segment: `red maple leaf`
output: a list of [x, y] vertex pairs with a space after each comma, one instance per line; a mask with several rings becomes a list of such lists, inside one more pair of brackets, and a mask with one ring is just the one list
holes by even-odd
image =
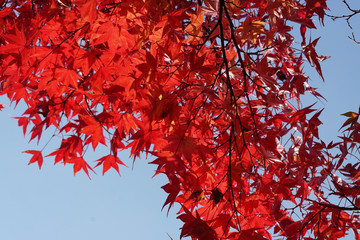
[[30, 159], [29, 164], [35, 163], [37, 162], [40, 170], [43, 163], [43, 157], [41, 151], [33, 150], [28, 150], [26, 151], [22, 152], [24, 153], [33, 154], [32, 158]]
[[98, 163], [97, 164], [95, 167], [95, 168], [101, 165], [103, 166], [103, 176], [110, 168], [114, 168], [120, 176], [119, 167], [118, 165], [122, 165], [126, 166], [117, 156], [111, 155], [107, 155], [97, 160]]

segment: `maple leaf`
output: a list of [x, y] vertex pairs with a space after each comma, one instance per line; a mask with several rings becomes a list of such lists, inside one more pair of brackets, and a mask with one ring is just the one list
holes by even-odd
[[36, 138], [37, 137], [39, 143], [42, 133], [42, 132], [44, 128], [45, 122], [41, 119], [39, 115], [37, 114], [34, 119], [31, 119], [31, 121], [34, 125], [34, 126], [31, 130], [32, 133], [29, 142]]
[[82, 170], [85, 172], [89, 179], [90, 179], [89, 173], [89, 169], [95, 173], [95, 172], [89, 165], [82, 157], [74, 157], [67, 159], [65, 163], [73, 164], [74, 177], [76, 174], [76, 173]]
[[40, 170], [43, 163], [43, 157], [41, 151], [33, 150], [28, 150], [26, 151], [22, 152], [24, 153], [33, 154], [32, 158], [30, 159], [29, 164], [35, 163], [37, 162]]
[[59, 162], [63, 161], [64, 164], [67, 163], [70, 158], [79, 156], [83, 155], [83, 149], [82, 140], [79, 136], [74, 135], [62, 140], [60, 147], [55, 151], [46, 156], [55, 156], [55, 164], [59, 163]]
[[116, 156], [112, 155], [108, 155], [96, 160], [98, 162], [95, 168], [101, 165], [103, 166], [103, 176], [110, 168], [114, 168], [120, 176], [119, 167], [118, 165], [122, 165], [127, 166]]
[[99, 142], [105, 145], [105, 140], [103, 134], [103, 127], [94, 117], [90, 116], [83, 116], [82, 119], [84, 120], [85, 124], [85, 126], [81, 128], [81, 133], [84, 133], [85, 135], [90, 137], [87, 142], [91, 142], [92, 145], [94, 150], [95, 150]]
[[169, 213], [171, 207], [174, 203], [176, 198], [178, 195], [180, 191], [180, 185], [179, 187], [180, 182], [179, 182], [178, 178], [174, 177], [171, 181], [171, 182], [163, 186], [162, 185], [162, 189], [169, 194], [162, 208], [162, 209], [167, 205], [169, 204], [168, 213]]
[[27, 39], [23, 31], [24, 30], [19, 30], [16, 26], [15, 29], [15, 34], [3, 34], [2, 36], [8, 44], [0, 46], [0, 54], [9, 53], [18, 53], [22, 51], [25, 47], [27, 43]]
[[75, 70], [70, 69], [66, 68], [59, 68], [56, 70], [55, 77], [59, 79], [60, 79], [62, 83], [66, 86], [69, 85], [75, 88], [77, 88], [77, 80], [79, 77]]
[[22, 126], [23, 128], [23, 132], [24, 136], [25, 136], [28, 124], [30, 123], [30, 119], [29, 121], [28, 117], [15, 117], [13, 118], [18, 120], [18, 126]]
[[181, 233], [180, 238], [188, 236], [193, 236], [200, 240], [213, 240], [217, 239], [216, 232], [211, 229], [207, 223], [200, 219], [200, 215], [196, 212], [196, 217], [195, 217], [191, 214], [189, 210], [183, 207], [185, 213], [177, 217], [185, 223], [182, 229]]
[[318, 56], [318, 54], [316, 52], [315, 47], [320, 37], [311, 42], [307, 45], [303, 44], [303, 50], [306, 57], [310, 63], [311, 65], [315, 66], [315, 68], [323, 80], [325, 80], [324, 79], [319, 61], [323, 61], [329, 58], [329, 56]]
[[308, 11], [315, 12], [319, 17], [322, 22], [323, 26], [324, 25], [323, 18], [324, 20], [325, 11], [323, 10], [329, 10], [329, 8], [328, 8], [325, 0], [309, 0], [308, 2], [307, 0], [306, 8]]

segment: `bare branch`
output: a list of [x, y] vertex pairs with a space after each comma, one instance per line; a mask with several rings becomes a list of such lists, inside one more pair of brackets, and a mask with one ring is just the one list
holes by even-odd
[[[338, 16], [335, 15], [325, 14], [329, 17], [334, 21], [338, 19], [345, 19], [349, 28], [352, 30], [353, 28], [350, 21], [352, 18], [358, 14], [360, 14], [360, 9], [355, 9], [351, 7], [347, 0], [343, 0], [342, 2], [346, 5], [347, 8], [350, 13]], [[348, 36], [348, 38], [358, 44], [360, 44], [360, 42], [356, 40], [356, 39], [353, 32], [352, 31], [352, 36]]]

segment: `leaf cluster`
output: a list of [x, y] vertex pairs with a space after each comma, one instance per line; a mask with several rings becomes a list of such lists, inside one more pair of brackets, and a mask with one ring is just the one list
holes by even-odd
[[[103, 174], [112, 168], [120, 172], [119, 165], [125, 165], [119, 157], [119, 152], [129, 149], [134, 160], [144, 153], [152, 155], [157, 169], [155, 174], [165, 174], [169, 182], [162, 187], [168, 195], [164, 205], [170, 207], [177, 202], [181, 207], [178, 218], [184, 222], [180, 237], [190, 236], [194, 239], [269, 239], [280, 236], [289, 239], [335, 239], [343, 237], [352, 229], [358, 239], [360, 226], [357, 213], [360, 199], [358, 195], [358, 180], [350, 185], [334, 173], [339, 170], [352, 180], [357, 179], [360, 171], [358, 164], [342, 166], [351, 148], [358, 147], [359, 137], [358, 113], [345, 113], [349, 119], [344, 125], [351, 134], [341, 143], [326, 144], [319, 139], [320, 111], [310, 106], [302, 108], [300, 99], [307, 91], [320, 99], [320, 94], [308, 84], [308, 78], [302, 70], [304, 62], [308, 60], [322, 77], [320, 62], [327, 58], [318, 55], [315, 48], [319, 39], [311, 41], [306, 38], [307, 29], [315, 28], [313, 20], [316, 16], [322, 21], [327, 8], [325, 0], [233, 0], [229, 1], [219, 0], [137, 0], [133, 1], [101, 0], [46, 1], [8, 0], [0, 6], [0, 94], [5, 95], [16, 104], [23, 100], [28, 108], [17, 120], [25, 133], [31, 133], [30, 140], [42, 139], [42, 132], [51, 126], [56, 129], [55, 135], [61, 137], [61, 146], [45, 155], [54, 158], [56, 163], [73, 164], [74, 174], [82, 170], [89, 176], [93, 168], [102, 166]], [[109, 154], [98, 159], [94, 167], [85, 160], [85, 153], [89, 147], [96, 150], [101, 145], [108, 146]], [[25, 152], [33, 155], [29, 163], [42, 164], [46, 145], [42, 150], [29, 150]], [[297, 49], [291, 29], [295, 25], [302, 34], [302, 49]], [[333, 156], [329, 151], [338, 147], [342, 153]]]

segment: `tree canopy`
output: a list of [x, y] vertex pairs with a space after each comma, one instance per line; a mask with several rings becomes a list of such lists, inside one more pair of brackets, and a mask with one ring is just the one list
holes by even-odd
[[[43, 132], [50, 127], [57, 129], [55, 135], [63, 139], [57, 149], [30, 149], [24, 152], [31, 155], [29, 163], [37, 163], [40, 169], [45, 158], [53, 158], [55, 163], [72, 164], [75, 174], [83, 170], [89, 177], [96, 167], [101, 167], [103, 175], [112, 168], [120, 174], [120, 167], [125, 164], [118, 153], [128, 148], [134, 161], [143, 153], [154, 156], [157, 169], [156, 174], [165, 174], [169, 182], [161, 188], [169, 195], [163, 205], [169, 209], [177, 202], [181, 207], [178, 218], [183, 222], [181, 237], [203, 240], [220, 239], [269, 239], [280, 237], [291, 239], [336, 239], [346, 236], [352, 230], [355, 238], [359, 240], [360, 162], [348, 161], [349, 157], [359, 153], [360, 134], [359, 111], [343, 113], [347, 119], [342, 127], [344, 134], [341, 139], [327, 143], [319, 138], [318, 127], [322, 124], [319, 118], [322, 111], [313, 105], [302, 107], [301, 100], [306, 92], [320, 99], [324, 98], [309, 83], [309, 77], [303, 72], [304, 62], [309, 62], [323, 79], [320, 62], [328, 58], [317, 53], [316, 46], [319, 40], [309, 37], [308, 31], [315, 28], [315, 20], [322, 25], [327, 9], [326, 0], [131, 0], [48, 0], [7, 0], [0, 3], [0, 95], [5, 95], [16, 105], [22, 100], [28, 108], [17, 120], [24, 133], [31, 133], [30, 140], [40, 141]], [[108, 146], [109, 154], [101, 157], [94, 163], [87, 162], [84, 155], [88, 148], [96, 149], [101, 145]]]

